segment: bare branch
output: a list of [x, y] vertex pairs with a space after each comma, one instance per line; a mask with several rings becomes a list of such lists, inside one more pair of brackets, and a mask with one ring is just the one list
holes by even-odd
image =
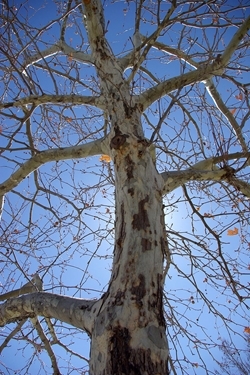
[[226, 118], [229, 122], [233, 129], [238, 140], [241, 145], [243, 151], [247, 153], [248, 152], [248, 148], [246, 144], [246, 142], [242, 133], [242, 128], [240, 127], [232, 113], [225, 104], [222, 99], [213, 82], [211, 78], [204, 82], [208, 92], [219, 110]]
[[17, 298], [12, 298], [0, 305], [0, 326], [22, 319], [31, 318], [38, 316], [43, 316], [49, 318], [54, 318], [78, 328], [85, 329], [88, 333], [92, 333], [93, 321], [95, 315], [93, 311], [96, 311], [101, 301], [80, 299], [65, 296], [42, 292], [28, 294]]
[[160, 173], [163, 178], [165, 182], [163, 193], [166, 194], [171, 192], [172, 191], [188, 182], [193, 180], [198, 181], [211, 180], [215, 181], [219, 181], [222, 179], [226, 172], [223, 170], [206, 170], [186, 169], [188, 170], [180, 171], [172, 171]]
[[[167, 25], [170, 21], [170, 19], [173, 13], [176, 8], [176, 1], [172, 1], [172, 4], [161, 23], [158, 26], [155, 32], [150, 36], [140, 45], [140, 43], [134, 45], [136, 50], [135, 55], [136, 57], [138, 54], [138, 59], [135, 60], [133, 64], [133, 68], [131, 73], [128, 79], [129, 82], [133, 79], [138, 69], [145, 59], [151, 47], [159, 36], [161, 32]], [[144, 50], [143, 51], [140, 56], [137, 52], [137, 51], [143, 49], [141, 48], [145, 46]], [[138, 32], [133, 36], [138, 36]]]
[[53, 375], [59, 375], [61, 374], [58, 367], [56, 357], [53, 351], [50, 343], [47, 337], [44, 332], [42, 327], [37, 317], [33, 318], [31, 318], [31, 320], [39, 335], [43, 344], [44, 344], [46, 351], [47, 351], [51, 361], [51, 363], [53, 370]]
[[1, 345], [0, 348], [0, 354], [1, 354], [4, 348], [7, 347], [8, 344], [11, 340], [20, 330], [26, 321], [26, 319], [22, 319], [24, 320], [21, 320], [13, 330], [5, 339]]
[[23, 65], [24, 65], [25, 69], [32, 65], [56, 54], [61, 53], [62, 53], [69, 57], [73, 60], [83, 63], [94, 65], [94, 62], [92, 56], [88, 54], [81, 51], [77, 51], [66, 43], [66, 42], [61, 40], [56, 43], [50, 47], [35, 54], [26, 59], [26, 60]]
[[159, 84], [153, 87], [148, 89], [137, 97], [137, 102], [141, 104], [141, 105], [144, 110], [150, 106], [154, 102], [158, 99], [177, 89], [179, 89], [197, 82], [199, 82], [209, 78], [216, 74], [221, 74], [221, 70], [220, 67], [216, 66], [213, 63], [208, 65], [202, 64], [196, 71], [189, 72], [177, 77], [174, 77]]
[[48, 162], [62, 160], [84, 158], [90, 156], [97, 155], [103, 153], [107, 153], [106, 142], [103, 138], [98, 140], [90, 142], [86, 144], [64, 148], [50, 149], [43, 151], [37, 153], [24, 163], [21, 166], [18, 170], [11, 175], [12, 176], [0, 185], [0, 191], [2, 195], [3, 195], [12, 189], [16, 186], [25, 178], [32, 172], [39, 168], [42, 165]]
[[221, 56], [219, 58], [221, 66], [224, 67], [228, 64], [230, 60], [232, 55], [239, 45], [244, 37], [246, 35], [250, 28], [250, 15], [236, 32]]
[[5, 201], [4, 195], [1, 194], [0, 197], [0, 222], [1, 220], [3, 211], [4, 203], [4, 199]]
[[243, 38], [248, 31], [250, 27], [250, 17], [248, 17], [241, 27], [236, 32], [222, 55], [217, 57], [213, 62], [207, 61], [203, 63], [194, 71], [186, 73], [178, 77], [173, 78], [165, 81], [153, 87], [148, 89], [142, 94], [137, 97], [137, 101], [141, 104], [144, 110], [154, 102], [154, 101], [176, 89], [179, 89], [191, 84], [209, 79], [214, 75], [221, 75], [228, 62]]
[[12, 102], [4, 103], [0, 104], [0, 109], [5, 109], [13, 107], [20, 107], [31, 104], [37, 106], [50, 103], [58, 105], [68, 103], [83, 105], [88, 105], [95, 106], [101, 109], [105, 109], [102, 103], [101, 97], [86, 96], [76, 95], [48, 95], [44, 94], [42, 95], [32, 95], [16, 100]]
[[37, 291], [42, 291], [43, 284], [38, 274], [35, 274], [31, 280], [20, 288], [1, 295], [0, 296], [0, 301], [6, 300], [10, 298], [18, 297], [18, 296], [30, 293]]
[[219, 182], [224, 180], [234, 186], [246, 196], [250, 198], [250, 185], [234, 176], [234, 170], [229, 167], [219, 168], [215, 165], [220, 162], [224, 162], [227, 160], [233, 160], [237, 158], [250, 158], [250, 153], [235, 153], [230, 155], [225, 155], [204, 160], [197, 163], [190, 168], [183, 171], [171, 171], [160, 173], [165, 182], [164, 190], [164, 194], [168, 193], [190, 181], [199, 181], [210, 180]]

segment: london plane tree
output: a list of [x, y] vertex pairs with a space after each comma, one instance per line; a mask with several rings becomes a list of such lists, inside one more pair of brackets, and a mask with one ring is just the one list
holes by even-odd
[[[218, 345], [226, 340], [236, 346], [241, 344], [241, 337], [249, 333], [249, 241], [248, 236], [250, 187], [249, 182], [249, 34], [250, 22], [248, 1], [188, 1], [184, 0], [154, 1], [123, 1], [77, 0], [40, 2], [28, 0], [21, 2], [4, 0], [1, 5], [0, 63], [1, 67], [1, 246], [1, 303], [0, 312], [2, 365], [3, 373], [16, 373], [117, 375], [158, 374], [212, 374], [219, 358]], [[88, 335], [90, 342], [90, 357], [86, 359], [84, 349]], [[7, 359], [15, 352], [19, 357], [15, 365]]]

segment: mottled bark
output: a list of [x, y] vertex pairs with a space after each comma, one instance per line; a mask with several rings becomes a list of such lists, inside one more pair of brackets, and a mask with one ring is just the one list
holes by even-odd
[[85, 1], [86, 22], [89, 33], [89, 38], [102, 89], [106, 102], [106, 108], [111, 125], [110, 142], [110, 153], [114, 162], [116, 185], [116, 213], [114, 258], [111, 278], [108, 290], [103, 298], [103, 302], [94, 324], [91, 347], [90, 373], [95, 375], [114, 374], [145, 374], [168, 374], [168, 350], [162, 304], [163, 270], [163, 254], [165, 250], [165, 231], [162, 207], [162, 199], [163, 179], [158, 175], [151, 157], [148, 143], [144, 138], [140, 117], [140, 107], [136, 104], [131, 96], [128, 84], [123, 77], [123, 71], [110, 50], [104, 35], [103, 25], [99, 20], [104, 18], [100, 1], [92, 2]]
[[113, 269], [110, 284], [95, 322], [92, 338], [90, 370], [92, 374], [168, 374], [168, 349], [165, 331], [165, 324], [162, 305], [163, 269], [163, 255], [166, 250], [166, 240], [161, 198], [163, 185], [163, 180], [158, 174], [152, 161], [147, 142], [127, 134], [120, 134], [118, 139], [112, 139], [111, 147], [115, 148], [116, 194], [116, 229]]

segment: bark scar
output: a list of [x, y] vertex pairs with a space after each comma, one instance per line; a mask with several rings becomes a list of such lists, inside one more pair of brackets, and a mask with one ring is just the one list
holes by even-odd
[[136, 304], [140, 307], [143, 305], [142, 300], [146, 293], [145, 280], [145, 276], [141, 274], [140, 273], [138, 277], [139, 279], [139, 285], [133, 286], [131, 288], [131, 292], [134, 296], [135, 295]]
[[126, 225], [124, 215], [124, 203], [122, 203], [121, 206], [121, 223], [119, 237], [117, 241], [117, 245], [119, 246], [119, 257], [122, 250], [123, 243], [126, 235]]
[[126, 163], [127, 163], [126, 167], [127, 177], [129, 179], [133, 178], [133, 172], [135, 163], [132, 160], [130, 156], [131, 155], [127, 155], [125, 158]]
[[133, 221], [132, 223], [133, 229], [142, 230], [140, 229], [145, 229], [150, 226], [149, 220], [148, 216], [147, 211], [144, 206], [149, 200], [149, 196], [147, 195], [146, 197], [139, 202], [138, 209], [138, 214], [134, 214], [133, 217]]
[[144, 252], [152, 249], [152, 244], [150, 240], [146, 238], [142, 238], [141, 241], [142, 251]]

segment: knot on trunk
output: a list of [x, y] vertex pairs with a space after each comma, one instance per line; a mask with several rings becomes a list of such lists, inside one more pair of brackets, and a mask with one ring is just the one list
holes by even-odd
[[110, 147], [114, 149], [118, 149], [126, 142], [126, 138], [129, 136], [124, 134], [120, 134], [115, 136], [111, 139], [110, 146]]

